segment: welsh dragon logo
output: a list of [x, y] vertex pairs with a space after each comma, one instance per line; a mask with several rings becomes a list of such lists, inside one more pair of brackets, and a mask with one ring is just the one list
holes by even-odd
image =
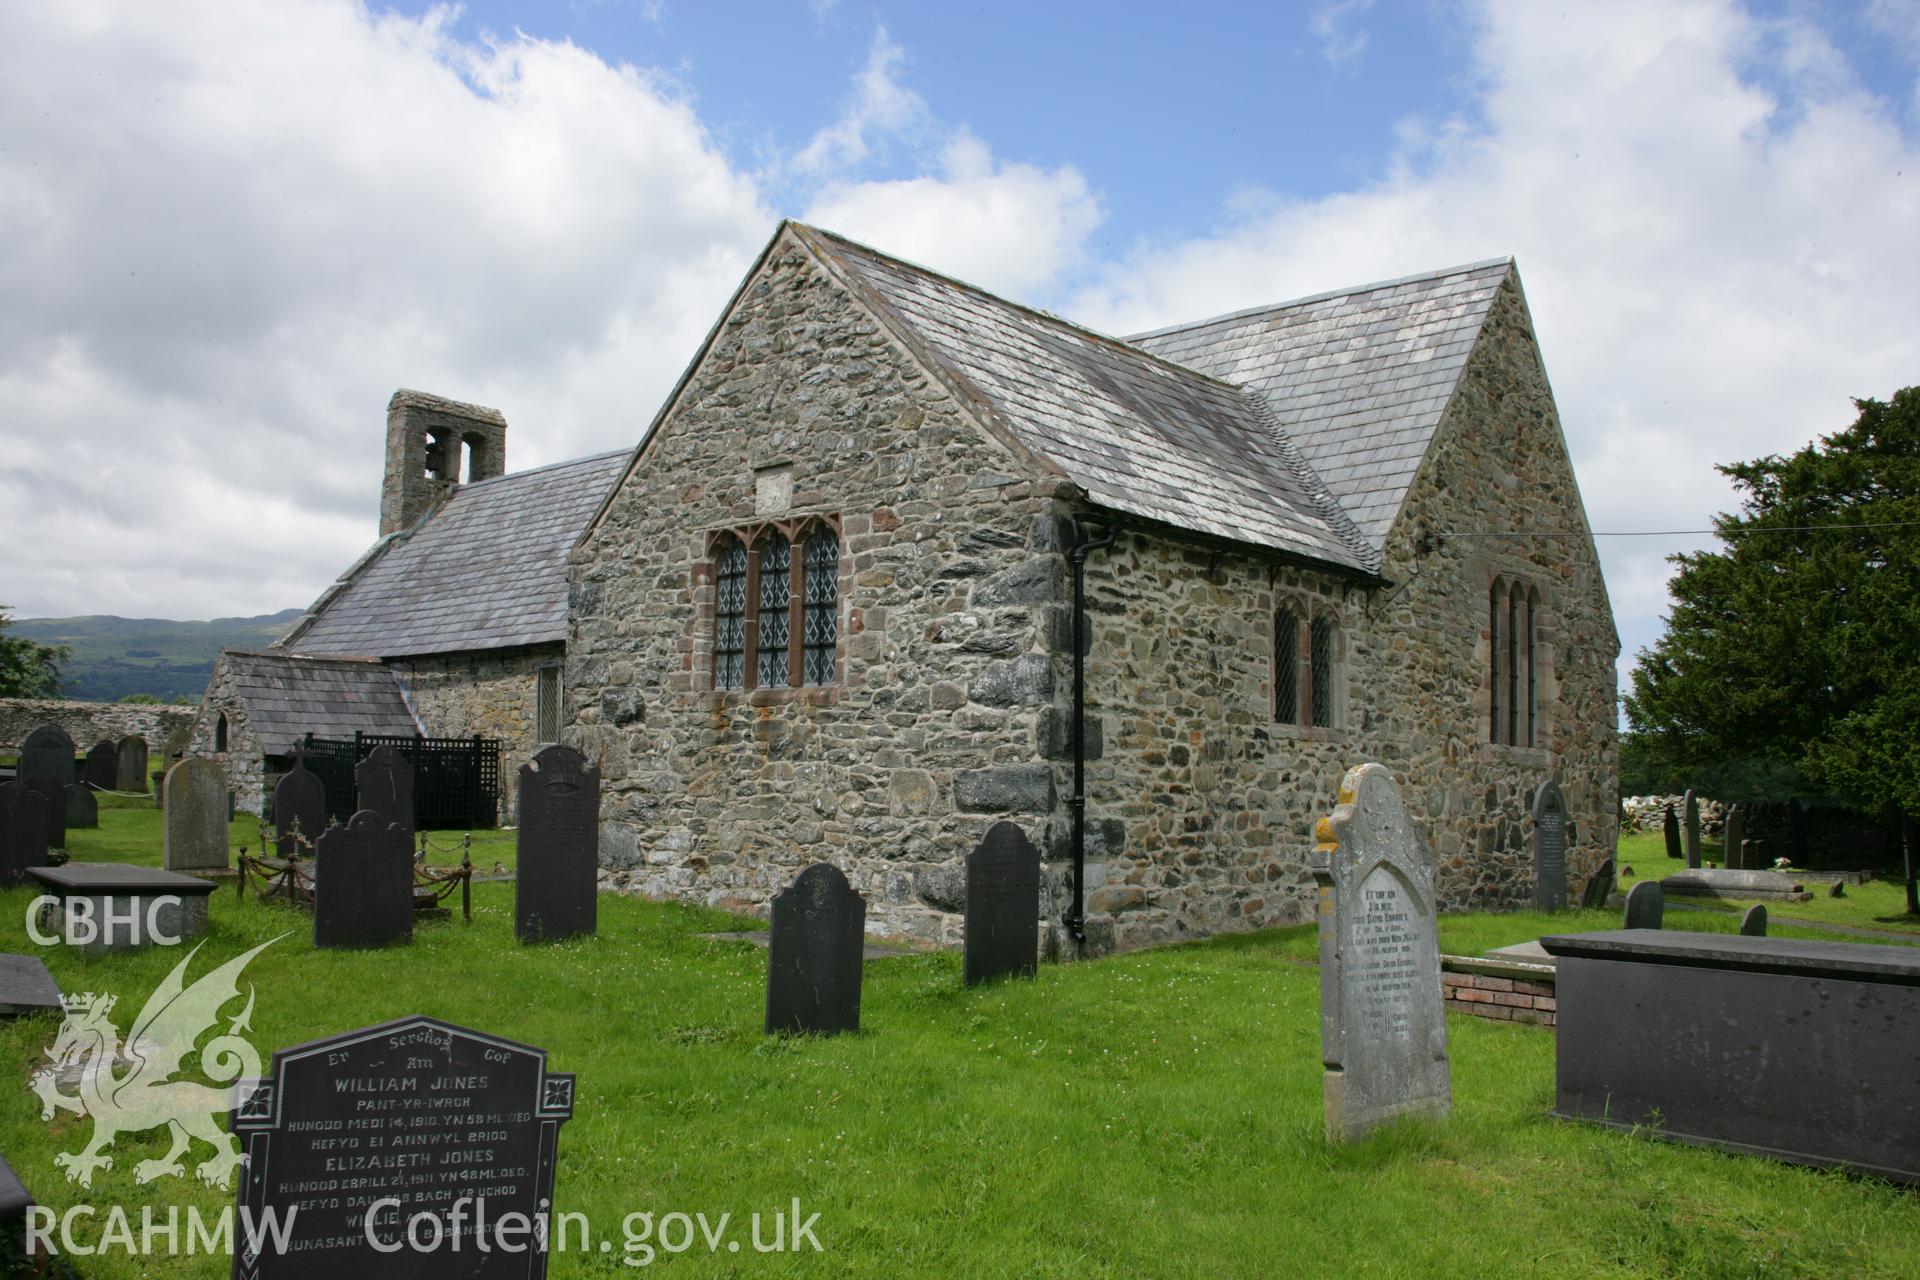
[[[254, 1003], [253, 987], [247, 987], [245, 1007], [229, 1021], [227, 1030], [198, 1049], [198, 1069], [217, 1084], [172, 1079], [204, 1033], [217, 1027], [222, 1009], [241, 995], [237, 981], [247, 964], [277, 938], [248, 951], [185, 987], [184, 975], [199, 946], [182, 959], [149, 998], [132, 1025], [124, 1047], [110, 1016], [117, 997], [87, 993], [65, 999], [66, 1018], [47, 1056], [49, 1064], [34, 1075], [31, 1086], [42, 1101], [42, 1119], [51, 1119], [58, 1108], [93, 1118], [93, 1137], [82, 1152], [55, 1155], [70, 1181], [89, 1187], [95, 1168], [112, 1169], [112, 1157], [103, 1153], [121, 1133], [137, 1133], [164, 1126], [171, 1130], [171, 1147], [163, 1158], [141, 1161], [135, 1168], [135, 1179], [143, 1184], [167, 1175], [184, 1176], [182, 1159], [196, 1137], [214, 1149], [214, 1156], [196, 1167], [197, 1177], [212, 1186], [229, 1187], [235, 1170], [246, 1162], [237, 1139], [222, 1130], [216, 1116], [228, 1110], [228, 1083], [261, 1073], [259, 1054], [240, 1033], [248, 1030]], [[63, 1084], [77, 1087], [74, 1095], [61, 1092]]]

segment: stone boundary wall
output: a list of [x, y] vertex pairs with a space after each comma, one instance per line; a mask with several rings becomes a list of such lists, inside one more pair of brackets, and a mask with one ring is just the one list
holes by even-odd
[[139, 736], [147, 742], [151, 770], [161, 769], [162, 750], [170, 736], [191, 726], [196, 713], [195, 707], [152, 704], [100, 703], [59, 700], [0, 698], [0, 750], [14, 751], [35, 728], [53, 723], [68, 734], [82, 753], [101, 739], [116, 741], [127, 736]]
[[1516, 1022], [1553, 1028], [1557, 1023], [1555, 969], [1546, 965], [1491, 962], [1486, 960], [1442, 955], [1443, 1004], [1448, 1010], [1490, 1020]]

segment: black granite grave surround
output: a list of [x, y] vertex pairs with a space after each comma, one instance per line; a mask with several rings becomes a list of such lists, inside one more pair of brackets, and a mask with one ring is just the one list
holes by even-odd
[[[474, 1280], [539, 1280], [547, 1271], [546, 1249], [530, 1247], [532, 1235], [520, 1232], [504, 1240], [494, 1232], [508, 1214], [552, 1214], [559, 1128], [572, 1114], [574, 1076], [548, 1072], [543, 1049], [418, 1015], [274, 1052], [270, 1077], [238, 1083], [229, 1125], [250, 1158], [237, 1194], [242, 1213], [298, 1207], [288, 1250], [249, 1250], [235, 1228], [235, 1280], [407, 1280], [443, 1276]], [[442, 1244], [433, 1252], [377, 1250], [367, 1237], [369, 1207], [388, 1198], [401, 1201], [376, 1213], [372, 1230], [382, 1244], [405, 1243], [407, 1222], [429, 1212], [441, 1223]], [[464, 1198], [459, 1249], [452, 1248], [451, 1211]], [[484, 1219], [478, 1219], [474, 1200], [484, 1200]]]
[[1557, 1115], [1620, 1127], [1639, 1126], [1673, 1140], [1812, 1165], [1841, 1166], [1912, 1185], [1920, 1180], [1920, 948], [1639, 929], [1542, 938], [1541, 945], [1557, 958]]

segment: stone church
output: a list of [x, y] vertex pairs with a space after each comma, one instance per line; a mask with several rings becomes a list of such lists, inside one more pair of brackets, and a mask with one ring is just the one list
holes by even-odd
[[[635, 450], [508, 476], [498, 414], [402, 392], [391, 409], [382, 539], [272, 652], [273, 680], [312, 683], [323, 662], [376, 686], [428, 733], [500, 732], [510, 755], [556, 734], [601, 764], [602, 857], [616, 884], [640, 892], [755, 912], [811, 861], [835, 862], [867, 898], [874, 932], [957, 942], [966, 853], [994, 821], [1017, 821], [1043, 849], [1050, 947], [1101, 951], [1312, 918], [1311, 833], [1350, 764], [1376, 759], [1394, 771], [1438, 854], [1443, 906], [1521, 906], [1531, 897], [1530, 800], [1548, 777], [1566, 790], [1575, 889], [1612, 849], [1617, 827], [1616, 629], [1516, 266], [1503, 259], [1329, 293], [1118, 340], [805, 225], [781, 224]], [[234, 688], [257, 655], [228, 655], [213, 681], [198, 732], [247, 719]]]

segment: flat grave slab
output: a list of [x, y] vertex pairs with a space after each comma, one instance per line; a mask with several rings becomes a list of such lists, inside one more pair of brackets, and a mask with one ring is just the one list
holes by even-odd
[[35, 1202], [12, 1169], [4, 1159], [0, 1159], [0, 1221], [21, 1217]]
[[1504, 957], [1551, 966], [1555, 958], [1543, 948], [1538, 939], [1493, 949], [1488, 952], [1489, 956]]
[[26, 875], [46, 886], [51, 895], [61, 900], [61, 920], [51, 925], [71, 944], [92, 953], [137, 949], [196, 936], [205, 931], [208, 900], [216, 885], [207, 879], [157, 869], [120, 864], [70, 862], [57, 867], [29, 867]]
[[60, 1012], [63, 1008], [60, 991], [42, 959], [35, 955], [0, 954], [0, 1017], [11, 1017], [38, 1012]]
[[1727, 869], [1689, 869], [1665, 877], [1659, 883], [1664, 893], [1671, 895], [1792, 901], [1808, 901], [1811, 897], [1796, 878], [1776, 872]]

